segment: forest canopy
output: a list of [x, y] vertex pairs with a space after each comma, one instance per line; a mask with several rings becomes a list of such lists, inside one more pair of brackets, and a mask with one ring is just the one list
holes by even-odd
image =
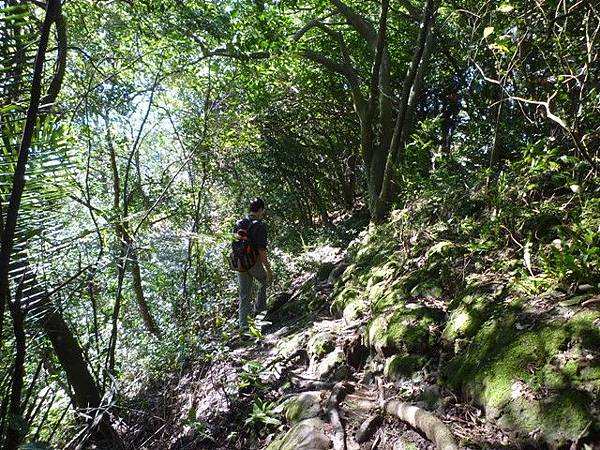
[[[502, 269], [534, 296], [559, 283], [574, 292], [583, 284], [596, 293], [599, 287], [600, 199], [598, 180], [600, 136], [600, 6], [593, 0], [477, 1], [417, 0], [0, 0], [0, 123], [2, 142], [0, 181], [0, 448], [78, 448], [109, 440], [115, 448], [143, 448], [119, 424], [132, 418], [119, 409], [146, 389], [196, 360], [214, 360], [236, 334], [237, 284], [226, 264], [234, 222], [245, 214], [249, 200], [260, 195], [266, 203], [271, 263], [276, 277], [272, 292], [285, 291], [301, 266], [297, 256], [320, 246], [348, 244], [362, 229], [396, 223], [398, 211], [421, 207], [426, 213], [406, 216], [402, 223], [418, 220], [430, 237], [444, 223], [444, 241], [461, 238], [472, 260], [490, 251], [509, 262]], [[448, 293], [465, 291], [451, 279]]]

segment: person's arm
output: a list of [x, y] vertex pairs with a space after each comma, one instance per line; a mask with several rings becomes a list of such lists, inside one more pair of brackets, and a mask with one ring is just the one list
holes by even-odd
[[267, 278], [267, 282], [269, 283], [273, 280], [273, 275], [271, 269], [267, 254], [267, 250], [264, 248], [260, 249], [259, 250], [259, 257], [260, 261], [264, 268], [266, 272]]

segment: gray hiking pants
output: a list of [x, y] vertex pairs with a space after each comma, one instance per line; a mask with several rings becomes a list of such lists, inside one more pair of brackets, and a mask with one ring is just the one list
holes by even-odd
[[[239, 323], [242, 328], [247, 328], [247, 316], [254, 315], [266, 308], [266, 300], [267, 276], [263, 266], [259, 261], [246, 272], [238, 272], [240, 305], [239, 306]], [[256, 300], [254, 307], [254, 311], [252, 311], [251, 299], [252, 295], [254, 280], [258, 281], [259, 288], [257, 293]]]

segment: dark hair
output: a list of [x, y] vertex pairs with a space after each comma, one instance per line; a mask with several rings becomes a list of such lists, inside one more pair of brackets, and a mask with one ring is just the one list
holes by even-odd
[[252, 212], [257, 212], [261, 209], [265, 209], [265, 204], [263, 200], [262, 199], [257, 197], [250, 202], [249, 206], [249, 210]]

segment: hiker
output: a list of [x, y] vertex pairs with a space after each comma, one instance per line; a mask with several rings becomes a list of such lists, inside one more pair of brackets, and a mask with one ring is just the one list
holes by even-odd
[[233, 245], [232, 260], [232, 268], [238, 272], [239, 290], [240, 301], [239, 306], [239, 322], [240, 328], [247, 328], [248, 323], [247, 318], [253, 313], [251, 302], [254, 280], [258, 282], [259, 287], [254, 308], [254, 315], [266, 308], [266, 290], [273, 277], [267, 254], [267, 226], [262, 222], [265, 212], [265, 205], [263, 199], [255, 198], [250, 202], [248, 215], [237, 222], [234, 228], [237, 238]]

